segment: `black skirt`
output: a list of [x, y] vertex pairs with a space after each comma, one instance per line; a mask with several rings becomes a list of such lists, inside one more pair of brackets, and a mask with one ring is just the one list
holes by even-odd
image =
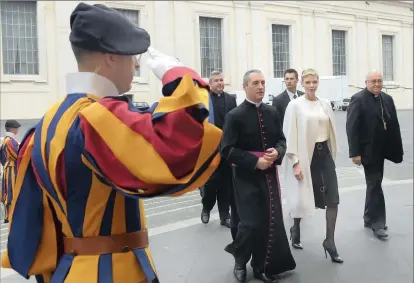
[[338, 182], [335, 168], [335, 164], [330, 151], [328, 145], [327, 141], [315, 143], [315, 146], [310, 167], [311, 171], [312, 182], [314, 194], [315, 204], [316, 208], [324, 209], [328, 206], [333, 206], [339, 204], [339, 199]]

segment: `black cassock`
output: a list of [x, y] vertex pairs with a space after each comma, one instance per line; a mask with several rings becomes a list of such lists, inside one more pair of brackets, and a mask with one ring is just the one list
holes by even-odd
[[241, 105], [234, 109], [226, 115], [221, 146], [222, 157], [227, 159], [233, 164], [234, 188], [234, 200], [237, 212], [232, 210], [232, 221], [239, 219], [237, 235], [235, 240], [225, 249], [231, 252], [239, 263], [246, 264], [252, 257], [251, 266], [259, 271], [268, 274], [279, 274], [294, 269], [296, 265], [290, 249], [284, 225], [281, 202], [279, 178], [276, 165], [264, 171], [256, 169], [258, 158], [257, 153], [262, 153], [267, 149], [274, 147], [279, 153], [280, 157], [275, 162], [280, 165], [286, 149], [286, 142], [279, 117], [276, 108], [262, 103], [259, 107], [245, 100]]

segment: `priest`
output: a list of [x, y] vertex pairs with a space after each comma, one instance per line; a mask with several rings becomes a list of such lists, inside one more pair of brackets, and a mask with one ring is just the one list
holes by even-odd
[[246, 265], [252, 256], [251, 265], [254, 273], [254, 277], [264, 282], [277, 282], [275, 275], [294, 269], [296, 264], [291, 253], [284, 225], [281, 202], [279, 178], [276, 165], [280, 165], [286, 149], [286, 141], [284, 136], [280, 119], [276, 109], [261, 102], [265, 92], [265, 79], [263, 73], [258, 70], [250, 70], [244, 75], [243, 86], [246, 93], [246, 100], [239, 106], [228, 113], [225, 119], [221, 149], [222, 157], [227, 159], [233, 165], [235, 202], [240, 221], [236, 238], [225, 250], [231, 253], [235, 259], [234, 275], [239, 282], [246, 282]]

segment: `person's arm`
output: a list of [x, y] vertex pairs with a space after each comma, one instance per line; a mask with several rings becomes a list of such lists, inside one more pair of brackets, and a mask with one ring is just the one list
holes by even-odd
[[50, 282], [51, 275], [56, 270], [56, 259], [58, 258], [59, 250], [57, 239], [62, 237], [60, 228], [56, 228], [55, 215], [56, 215], [47, 194], [42, 189], [32, 165], [32, 150], [34, 145], [33, 130], [30, 130], [22, 142], [19, 149], [17, 161], [17, 174], [13, 192], [14, 194], [11, 206], [9, 221], [8, 247], [2, 254], [2, 268], [11, 268], [27, 279], [31, 276], [36, 275], [36, 277], [41, 278], [46, 282]]
[[143, 197], [153, 197], [162, 195], [175, 196], [181, 195], [202, 185], [207, 181], [219, 164], [220, 156], [218, 149], [221, 138], [221, 130], [208, 122], [208, 87], [195, 71], [182, 66], [174, 66], [161, 76], [164, 96], [158, 103], [152, 112], [143, 113], [135, 109], [131, 103], [121, 97], [111, 97], [105, 98], [87, 107], [80, 112], [80, 128], [82, 132], [85, 146], [84, 163], [114, 188], [132, 196]]
[[347, 111], [346, 130], [349, 148], [349, 157], [351, 158], [361, 156], [360, 141], [359, 129], [361, 112], [361, 103], [359, 99], [354, 94], [351, 98]]
[[278, 157], [275, 161], [275, 162], [277, 165], [281, 165], [283, 159], [286, 152], [286, 140], [285, 136], [283, 132], [283, 128], [281, 123], [281, 119], [280, 118], [279, 113], [276, 113], [277, 118], [275, 120], [276, 125], [276, 129], [279, 129], [279, 134], [278, 132], [279, 139], [276, 144], [275, 147], [275, 148], [278, 152]]
[[10, 157], [15, 160], [17, 159], [17, 155], [19, 147], [19, 145], [17, 141], [12, 138], [8, 138], [4, 145], [3, 149], [8, 157]]
[[223, 129], [223, 136], [221, 144], [221, 151], [222, 157], [226, 159], [231, 163], [243, 168], [250, 170], [255, 170], [259, 158], [253, 154], [247, 151], [237, 148], [237, 143], [240, 138], [239, 131], [239, 126], [236, 118], [233, 113], [228, 113], [225, 118]]
[[295, 104], [292, 102], [287, 106], [283, 122], [283, 130], [286, 141], [286, 151], [285, 153], [290, 160], [291, 160], [294, 165], [299, 162], [298, 155], [298, 129], [297, 124], [296, 109]]

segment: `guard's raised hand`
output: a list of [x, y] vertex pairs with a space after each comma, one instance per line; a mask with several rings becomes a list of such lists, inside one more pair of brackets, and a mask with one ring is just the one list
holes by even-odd
[[153, 72], [156, 77], [161, 80], [166, 72], [171, 69], [178, 66], [183, 66], [183, 64], [177, 59], [171, 56], [164, 54], [157, 50], [151, 47], [149, 47], [147, 51], [148, 56], [147, 65]]

